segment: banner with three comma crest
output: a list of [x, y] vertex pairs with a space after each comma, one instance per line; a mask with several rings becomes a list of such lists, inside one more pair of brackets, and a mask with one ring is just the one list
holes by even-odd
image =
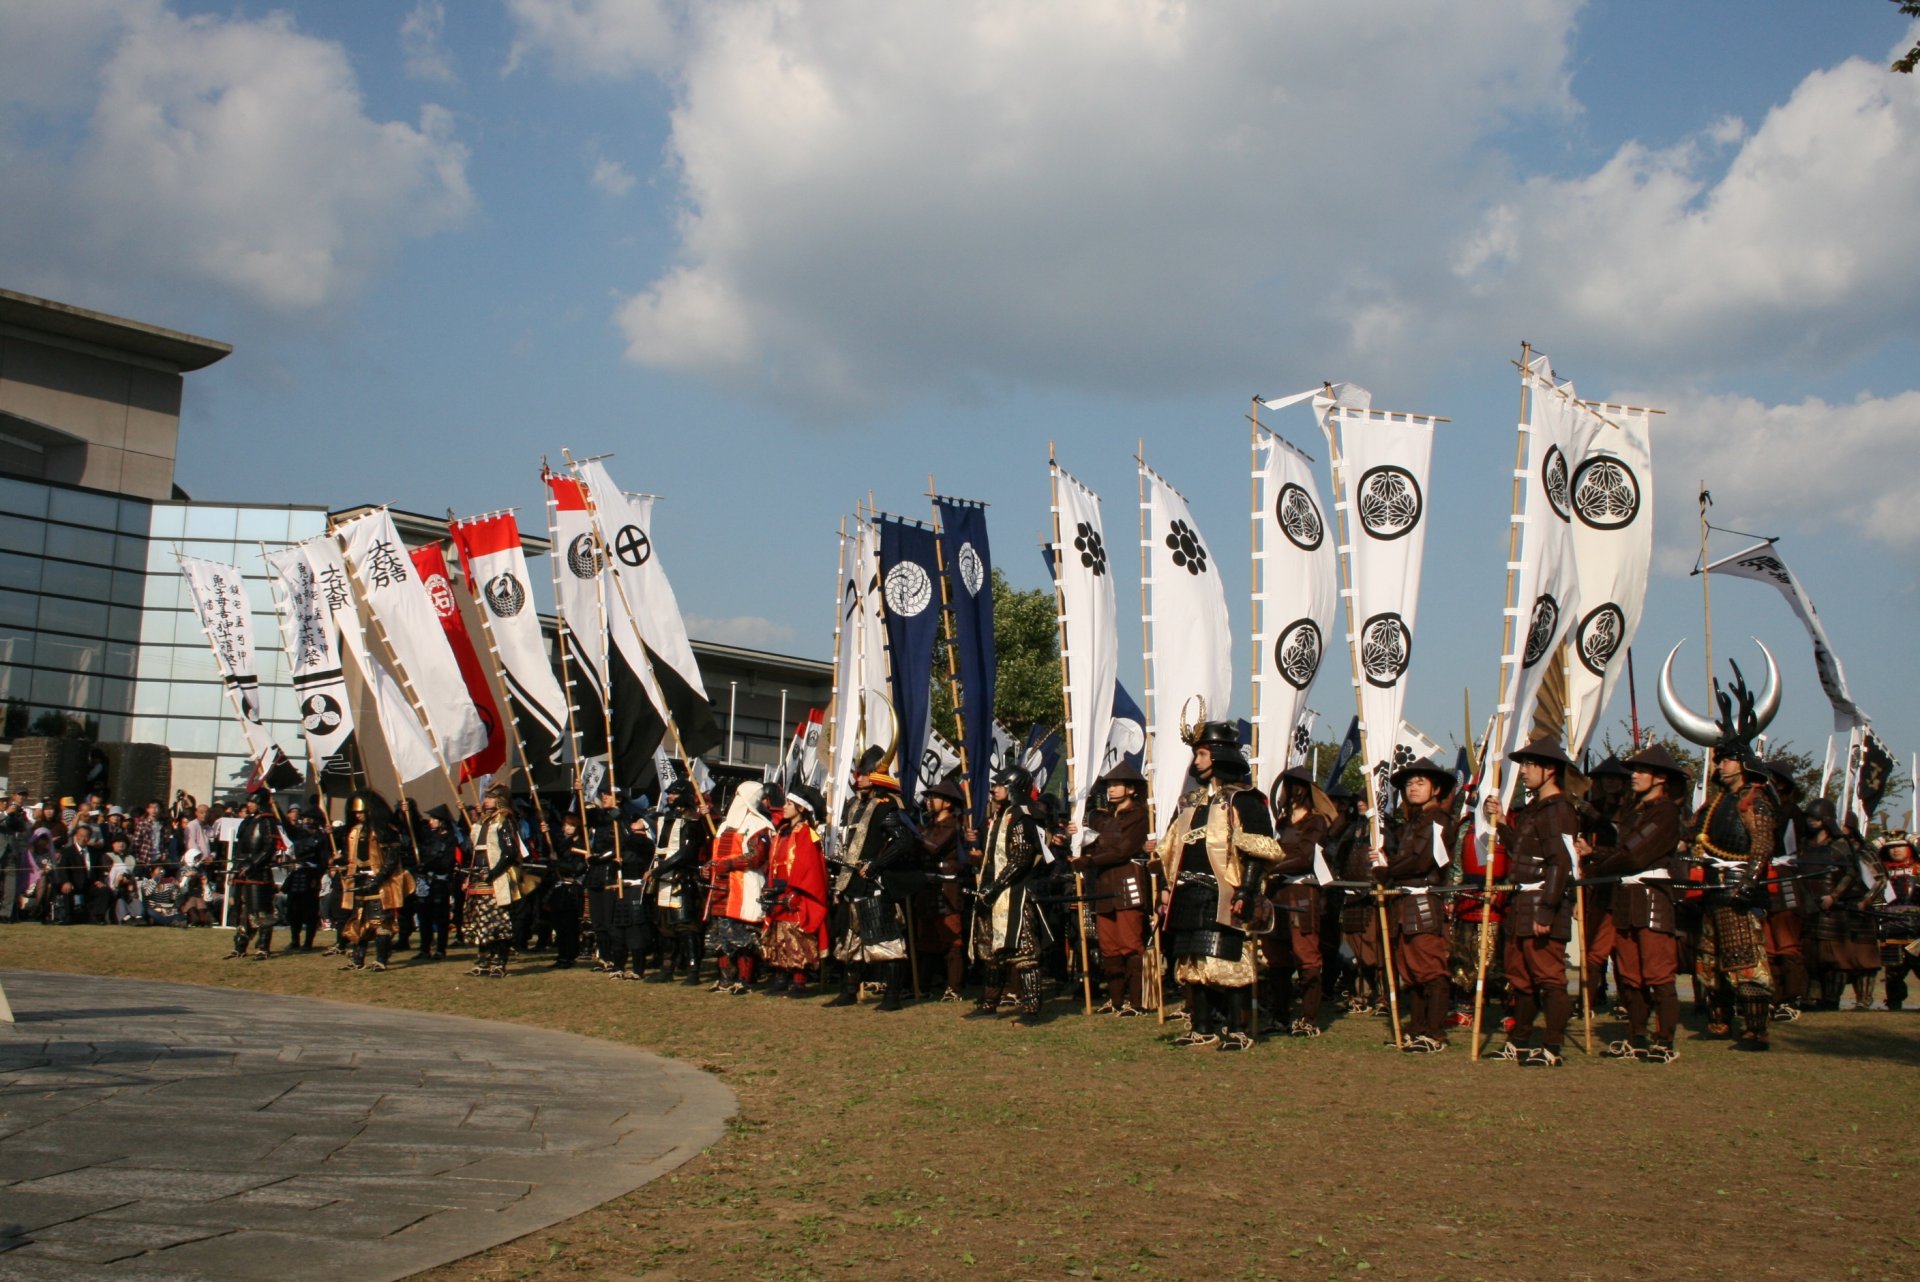
[[1370, 803], [1377, 815], [1386, 797], [1414, 648], [1416, 616], [1428, 518], [1428, 487], [1435, 417], [1384, 412], [1322, 396], [1313, 400], [1332, 448], [1337, 512], [1342, 519], [1343, 554], [1348, 564], [1348, 637], [1359, 694], [1361, 740]]
[[1572, 547], [1580, 591], [1579, 615], [1569, 630], [1568, 701], [1569, 755], [1580, 760], [1626, 664], [1626, 656], [1643, 613], [1653, 545], [1653, 485], [1649, 412], [1635, 407], [1601, 404], [1585, 406], [1577, 459], [1568, 481]]
[[[272, 580], [279, 588], [276, 605], [302, 732], [317, 766], [320, 790], [331, 797], [350, 794], [358, 766], [355, 723], [346, 685], [338, 629], [327, 594], [302, 546], [296, 545], [263, 555]], [[342, 594], [341, 608], [352, 608], [343, 576], [331, 589]]]
[[1264, 793], [1295, 758], [1295, 740], [1303, 726], [1308, 730], [1306, 700], [1328, 652], [1337, 601], [1338, 573], [1333, 532], [1328, 527], [1324, 504], [1307, 458], [1285, 440], [1262, 428], [1255, 433], [1255, 493], [1254, 610], [1255, 780]]

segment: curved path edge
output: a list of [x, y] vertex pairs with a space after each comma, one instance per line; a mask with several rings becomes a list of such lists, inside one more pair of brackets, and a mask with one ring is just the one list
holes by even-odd
[[209, 1277], [238, 1282], [384, 1282], [457, 1260], [583, 1213], [677, 1168], [723, 1136], [738, 1101], [716, 1078], [686, 1064], [615, 1043], [524, 1025], [199, 985], [34, 971], [0, 970], [18, 1022], [0, 1026], [0, 1273], [19, 1282], [178, 1282]]

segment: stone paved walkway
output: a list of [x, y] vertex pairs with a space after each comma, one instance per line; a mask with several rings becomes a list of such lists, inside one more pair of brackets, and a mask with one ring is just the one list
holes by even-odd
[[581, 1213], [675, 1168], [721, 1137], [736, 1101], [715, 1079], [683, 1064], [608, 1043], [512, 1025], [214, 988], [8, 970], [0, 975], [19, 1022], [0, 1026], [0, 1276], [15, 1282], [172, 1282], [177, 1279], [278, 1282], [396, 1279], [475, 1252]]

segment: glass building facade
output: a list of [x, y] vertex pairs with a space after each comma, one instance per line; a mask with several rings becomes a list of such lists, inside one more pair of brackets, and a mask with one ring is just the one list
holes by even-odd
[[317, 507], [227, 506], [179, 501], [150, 501], [16, 477], [0, 476], [0, 731], [0, 743], [25, 735], [76, 732], [95, 742], [165, 743], [176, 757], [176, 785], [205, 797], [245, 778], [250, 758], [175, 562], [174, 551], [239, 566], [248, 582], [265, 718], [277, 742], [299, 761], [302, 745], [261, 552], [325, 532], [326, 510]]

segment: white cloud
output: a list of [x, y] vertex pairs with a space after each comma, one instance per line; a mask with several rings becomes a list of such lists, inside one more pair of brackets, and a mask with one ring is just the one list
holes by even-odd
[[671, 149], [684, 191], [680, 259], [618, 310], [630, 360], [760, 387], [820, 413], [867, 409], [914, 389], [962, 394], [1009, 383], [1150, 393], [1183, 391], [1229, 372], [1251, 381], [1297, 368], [1318, 378], [1344, 353], [1395, 354], [1431, 323], [1433, 297], [1457, 289], [1439, 248], [1474, 223], [1501, 171], [1484, 141], [1512, 118], [1569, 110], [1563, 66], [1574, 3], [1467, 0], [1442, 6], [1066, 1], [1050, 4], [892, 5], [823, 0], [803, 5], [767, 2], [693, 8], [677, 73]]
[[624, 196], [634, 187], [636, 180], [627, 168], [617, 161], [602, 158], [595, 161], [590, 180], [592, 186], [604, 193], [617, 198]]
[[578, 78], [614, 78], [640, 71], [662, 70], [671, 63], [676, 41], [673, 17], [665, 0], [508, 0], [508, 8], [517, 32], [504, 69], [511, 74], [535, 55], [544, 56], [561, 74]]
[[[1843, 355], [1920, 328], [1913, 300], [1920, 285], [1920, 83], [1858, 58], [1812, 73], [1748, 135], [1740, 121], [1721, 119], [1695, 143], [1657, 151], [1630, 142], [1593, 174], [1570, 180], [1535, 179], [1493, 210], [1455, 258], [1462, 282], [1499, 313], [1525, 316], [1526, 332], [1552, 332], [1556, 346], [1629, 362], [1642, 371], [1732, 369]], [[1722, 149], [1739, 143], [1729, 162]]]
[[445, 84], [455, 84], [458, 79], [451, 54], [444, 42], [445, 20], [446, 14], [444, 0], [419, 0], [401, 24], [400, 37], [407, 75], [414, 79]]
[[350, 298], [406, 238], [428, 234], [458, 223], [472, 203], [465, 176], [467, 150], [453, 138], [449, 115], [430, 105], [414, 125], [370, 118], [346, 53], [338, 44], [301, 34], [284, 14], [251, 21], [179, 17], [158, 3], [133, 0], [110, 11], [80, 5], [71, 24], [0, 19], [0, 84], [39, 63], [43, 51], [65, 63], [69, 87], [85, 85], [82, 95], [0, 104], [0, 160], [10, 177], [0, 222], [0, 259], [24, 265], [15, 278], [62, 297], [139, 293], [208, 285], [247, 304], [284, 314], [313, 313]]
[[1648, 399], [1669, 409], [1668, 418], [1656, 421], [1656, 468], [1674, 481], [1658, 486], [1663, 531], [1690, 531], [1695, 507], [1695, 480], [1704, 476], [1714, 497], [1713, 523], [1765, 535], [1826, 533], [1866, 540], [1904, 553], [1920, 549], [1920, 524], [1911, 517], [1920, 475], [1920, 390], [1887, 397], [1862, 396], [1850, 403], [1830, 404], [1814, 397], [1794, 404], [1768, 405], [1746, 396], [1718, 395]]
[[748, 648], [769, 649], [792, 641], [796, 633], [791, 626], [756, 616], [712, 617], [689, 614], [684, 618], [689, 635], [698, 640], [742, 646]]

